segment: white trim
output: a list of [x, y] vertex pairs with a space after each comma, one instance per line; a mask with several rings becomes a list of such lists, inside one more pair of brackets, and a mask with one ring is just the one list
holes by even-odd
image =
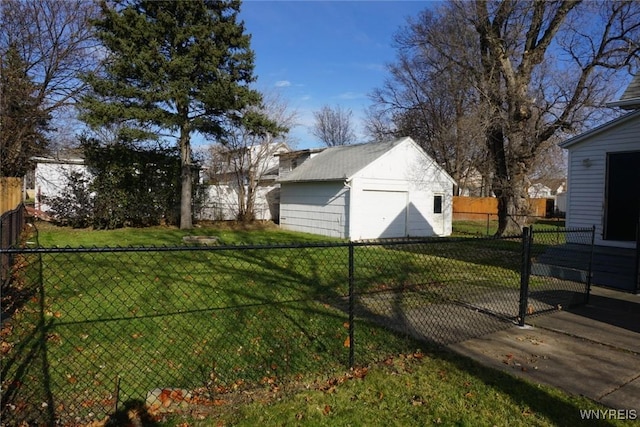
[[569, 149], [568, 148], [573, 146], [599, 134], [609, 130], [614, 127], [621, 125], [634, 118], [637, 116], [640, 116], [640, 109], [635, 111], [630, 112], [622, 116], [605, 123], [593, 129], [573, 137], [565, 141], [558, 144], [561, 148]]

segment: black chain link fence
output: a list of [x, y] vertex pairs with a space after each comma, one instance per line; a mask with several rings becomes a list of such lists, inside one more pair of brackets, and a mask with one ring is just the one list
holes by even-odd
[[[30, 248], [9, 250], [14, 260], [9, 293], [3, 295], [2, 352], [2, 425], [25, 423], [75, 425], [102, 418], [133, 402], [154, 411], [217, 407], [234, 391], [286, 387], [287, 381], [328, 375], [430, 344], [445, 345], [525, 322], [523, 317], [584, 302], [588, 294], [589, 263], [572, 263], [573, 255], [568, 244], [590, 245], [594, 230], [564, 230], [499, 238], [465, 239], [441, 239], [263, 246], [205, 246], [126, 248]], [[522, 301], [522, 285], [529, 287]]]
[[[19, 206], [12, 210], [6, 212], [0, 215], [0, 248], [10, 248], [18, 243], [20, 235], [24, 229], [25, 219], [25, 212], [26, 210], [24, 204], [20, 204]], [[12, 259], [10, 254], [1, 253], [0, 256], [0, 280], [5, 281], [9, 279], [11, 266], [13, 264]]]

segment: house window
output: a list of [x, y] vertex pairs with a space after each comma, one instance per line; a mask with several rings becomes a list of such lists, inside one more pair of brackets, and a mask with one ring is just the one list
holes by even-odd
[[436, 214], [441, 214], [442, 212], [442, 204], [443, 196], [441, 195], [435, 195], [434, 198], [434, 211], [432, 211]]

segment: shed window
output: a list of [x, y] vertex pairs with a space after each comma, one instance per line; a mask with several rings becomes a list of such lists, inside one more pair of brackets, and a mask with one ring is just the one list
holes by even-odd
[[442, 212], [442, 200], [443, 196], [441, 195], [435, 195], [434, 198], [434, 208], [433, 212], [436, 214], [441, 214]]

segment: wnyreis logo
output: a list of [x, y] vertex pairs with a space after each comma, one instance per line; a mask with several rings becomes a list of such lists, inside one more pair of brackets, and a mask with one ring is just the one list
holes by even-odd
[[638, 412], [634, 409], [609, 409], [605, 410], [580, 410], [581, 419], [586, 420], [634, 420], [638, 419]]

